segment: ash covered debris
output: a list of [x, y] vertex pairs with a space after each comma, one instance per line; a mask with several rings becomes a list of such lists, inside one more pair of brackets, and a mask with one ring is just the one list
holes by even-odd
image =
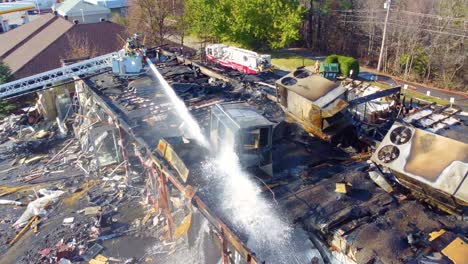
[[[108, 120], [112, 119], [89, 100], [84, 101], [81, 97], [76, 99], [80, 104], [72, 104], [70, 99], [64, 106], [67, 114], [62, 117], [50, 118], [49, 113], [39, 112], [37, 106], [30, 106], [1, 120], [0, 170], [0, 192], [1, 202], [0, 231], [1, 263], [86, 263], [98, 257], [116, 263], [132, 263], [144, 260], [146, 255], [145, 249], [147, 244], [154, 244], [159, 238], [164, 229], [157, 227], [163, 222], [160, 213], [145, 214], [147, 205], [141, 204], [145, 178], [142, 175], [143, 170], [137, 166], [132, 166], [132, 160], [121, 150], [126, 146], [119, 134], [118, 126]], [[163, 245], [167, 250], [171, 245]], [[64, 92], [66, 96], [74, 95]]]

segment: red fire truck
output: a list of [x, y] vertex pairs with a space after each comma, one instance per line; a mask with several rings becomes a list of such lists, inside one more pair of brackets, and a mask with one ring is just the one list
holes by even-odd
[[271, 55], [262, 55], [255, 52], [235, 47], [229, 46], [222, 44], [213, 44], [207, 46], [205, 50], [206, 56], [207, 61], [218, 64], [222, 66], [227, 68], [231, 68], [246, 74], [255, 74], [269, 70], [271, 67]]

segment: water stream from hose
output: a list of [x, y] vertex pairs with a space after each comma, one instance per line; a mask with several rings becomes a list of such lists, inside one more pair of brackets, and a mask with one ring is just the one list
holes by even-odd
[[200, 127], [196, 121], [190, 113], [185, 104], [177, 95], [170, 85], [164, 78], [153, 63], [148, 59], [147, 60], [149, 66], [164, 92], [168, 96], [176, 111], [179, 116], [187, 127], [186, 131], [187, 130], [190, 135], [204, 147], [209, 149], [209, 145], [208, 141], [201, 131]]

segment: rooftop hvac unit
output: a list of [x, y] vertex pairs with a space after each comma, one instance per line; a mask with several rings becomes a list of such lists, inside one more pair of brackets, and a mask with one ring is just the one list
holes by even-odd
[[461, 214], [467, 209], [468, 199], [468, 182], [466, 178], [468, 174], [468, 146], [466, 143], [442, 136], [398, 122], [395, 122], [374, 153], [371, 160], [380, 165], [389, 169], [402, 185], [409, 189], [419, 197], [428, 198], [426, 201], [454, 214]]

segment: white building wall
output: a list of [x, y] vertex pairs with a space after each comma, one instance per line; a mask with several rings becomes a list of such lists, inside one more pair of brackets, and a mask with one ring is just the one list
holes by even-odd
[[100, 22], [100, 19], [103, 18], [107, 21], [110, 20], [109, 14], [97, 14], [93, 15], [84, 15], [84, 22], [83, 20], [83, 16], [79, 15], [80, 16], [68, 16], [68, 21], [74, 22], [72, 21], [78, 20], [79, 24], [83, 24], [94, 23]]

